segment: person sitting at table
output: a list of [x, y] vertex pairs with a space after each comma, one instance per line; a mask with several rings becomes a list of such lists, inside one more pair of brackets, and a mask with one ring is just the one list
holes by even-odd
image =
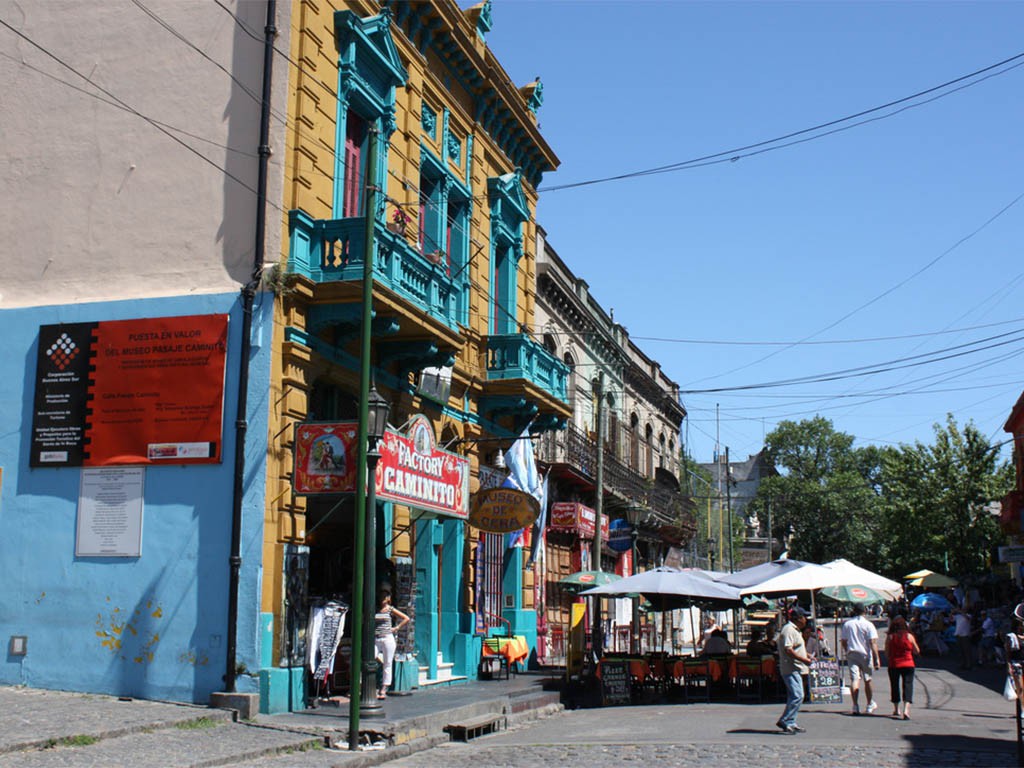
[[704, 620], [704, 628], [698, 642], [698, 647], [703, 648], [715, 632], [720, 630], [719, 626], [712, 615], [708, 614]]
[[711, 635], [704, 644], [702, 654], [704, 656], [728, 655], [732, 653], [732, 648], [727, 635], [724, 630], [716, 629]]
[[754, 627], [751, 632], [751, 639], [747, 644], [745, 650], [748, 656], [756, 657], [766, 655], [773, 655], [775, 651], [775, 642], [766, 640], [763, 631], [760, 627]]
[[802, 631], [804, 636], [805, 644], [808, 653], [818, 658], [829, 657], [833, 655], [821, 628], [817, 627], [814, 621], [809, 620]]

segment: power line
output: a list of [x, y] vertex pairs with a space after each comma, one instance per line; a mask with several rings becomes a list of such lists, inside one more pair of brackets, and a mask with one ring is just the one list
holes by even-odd
[[[687, 160], [637, 171], [578, 182], [539, 188], [537, 192], [550, 192], [581, 187], [642, 176], [687, 169], [699, 163], [703, 164], [721, 158], [718, 162], [732, 162], [739, 159], [738, 155], [749, 150], [753, 150], [837, 125], [902, 104], [971, 79], [1023, 58], [1024, 53], [1020, 53], [1001, 61], [933, 87], [881, 105], [807, 128], [747, 145]], [[994, 75], [1003, 74], [1016, 67], [1011, 67]], [[966, 87], [977, 84], [969, 83]]]

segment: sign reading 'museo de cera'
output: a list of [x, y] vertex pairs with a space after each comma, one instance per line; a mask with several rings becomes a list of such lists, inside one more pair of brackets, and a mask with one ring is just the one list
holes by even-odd
[[538, 500], [529, 494], [512, 488], [504, 487], [496, 487], [483, 490], [476, 494], [469, 518], [470, 524], [481, 530], [494, 533], [511, 533], [532, 525], [538, 517], [540, 508]]
[[[388, 429], [378, 446], [381, 457], [378, 463], [375, 480], [376, 498], [463, 519], [468, 516], [468, 497], [469, 465], [465, 458], [436, 448], [432, 426], [426, 416], [416, 415], [405, 435]], [[303, 423], [297, 425], [294, 455], [293, 490], [300, 495], [354, 493], [357, 453], [356, 441], [358, 430], [356, 422], [336, 423]]]

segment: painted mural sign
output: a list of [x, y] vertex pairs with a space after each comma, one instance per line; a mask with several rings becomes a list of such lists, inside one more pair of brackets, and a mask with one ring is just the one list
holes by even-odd
[[539, 515], [540, 507], [538, 500], [529, 494], [512, 488], [499, 487], [486, 489], [476, 494], [469, 516], [469, 524], [481, 530], [494, 533], [513, 533], [533, 524]]
[[[378, 446], [381, 457], [378, 463], [375, 481], [377, 498], [462, 519], [468, 518], [469, 463], [464, 457], [436, 448], [432, 424], [425, 416], [417, 415], [412, 419], [407, 433], [401, 434], [389, 428]], [[294, 455], [293, 490], [297, 495], [310, 495], [324, 493], [354, 493], [356, 484], [357, 438], [358, 426], [356, 422], [335, 423], [303, 423], [297, 425]]]
[[356, 422], [339, 423], [302, 423], [297, 425], [294, 450], [293, 491], [299, 495], [326, 493], [351, 493], [355, 491], [356, 462], [357, 452], [355, 447], [358, 427]]
[[[549, 528], [574, 531], [583, 539], [593, 539], [596, 525], [596, 511], [576, 502], [557, 502], [551, 506]], [[602, 540], [607, 541], [609, 537], [609, 518], [603, 514], [601, 530]]]
[[228, 319], [227, 314], [218, 314], [40, 326], [30, 456], [31, 467], [95, 466], [168, 463], [175, 464], [220, 463]]

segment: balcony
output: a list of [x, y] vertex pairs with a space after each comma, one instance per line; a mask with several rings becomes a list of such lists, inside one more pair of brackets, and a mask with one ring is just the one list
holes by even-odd
[[[373, 274], [375, 283], [409, 304], [415, 309], [437, 319], [454, 333], [458, 333], [458, 288], [449, 275], [446, 265], [432, 264], [401, 235], [390, 231], [379, 220], [375, 225]], [[313, 219], [299, 209], [289, 211], [290, 249], [288, 270], [318, 284], [337, 283], [362, 283], [364, 263], [365, 217], [354, 217], [339, 219]]]
[[488, 381], [524, 380], [545, 392], [564, 405], [568, 401], [567, 388], [569, 368], [526, 334], [507, 334], [487, 336], [487, 358], [486, 365]]
[[[692, 502], [685, 496], [645, 477], [625, 464], [614, 455], [610, 444], [606, 444], [604, 453], [603, 478], [606, 494], [606, 505], [611, 512], [618, 506], [626, 506], [631, 503], [648, 508], [650, 512], [646, 527], [658, 530], [664, 529], [667, 536], [688, 540], [695, 533], [695, 517], [692, 511]], [[550, 465], [556, 464], [566, 466], [581, 480], [585, 480], [592, 489], [596, 479], [597, 443], [572, 423], [564, 430], [542, 434], [536, 448], [536, 458]]]

